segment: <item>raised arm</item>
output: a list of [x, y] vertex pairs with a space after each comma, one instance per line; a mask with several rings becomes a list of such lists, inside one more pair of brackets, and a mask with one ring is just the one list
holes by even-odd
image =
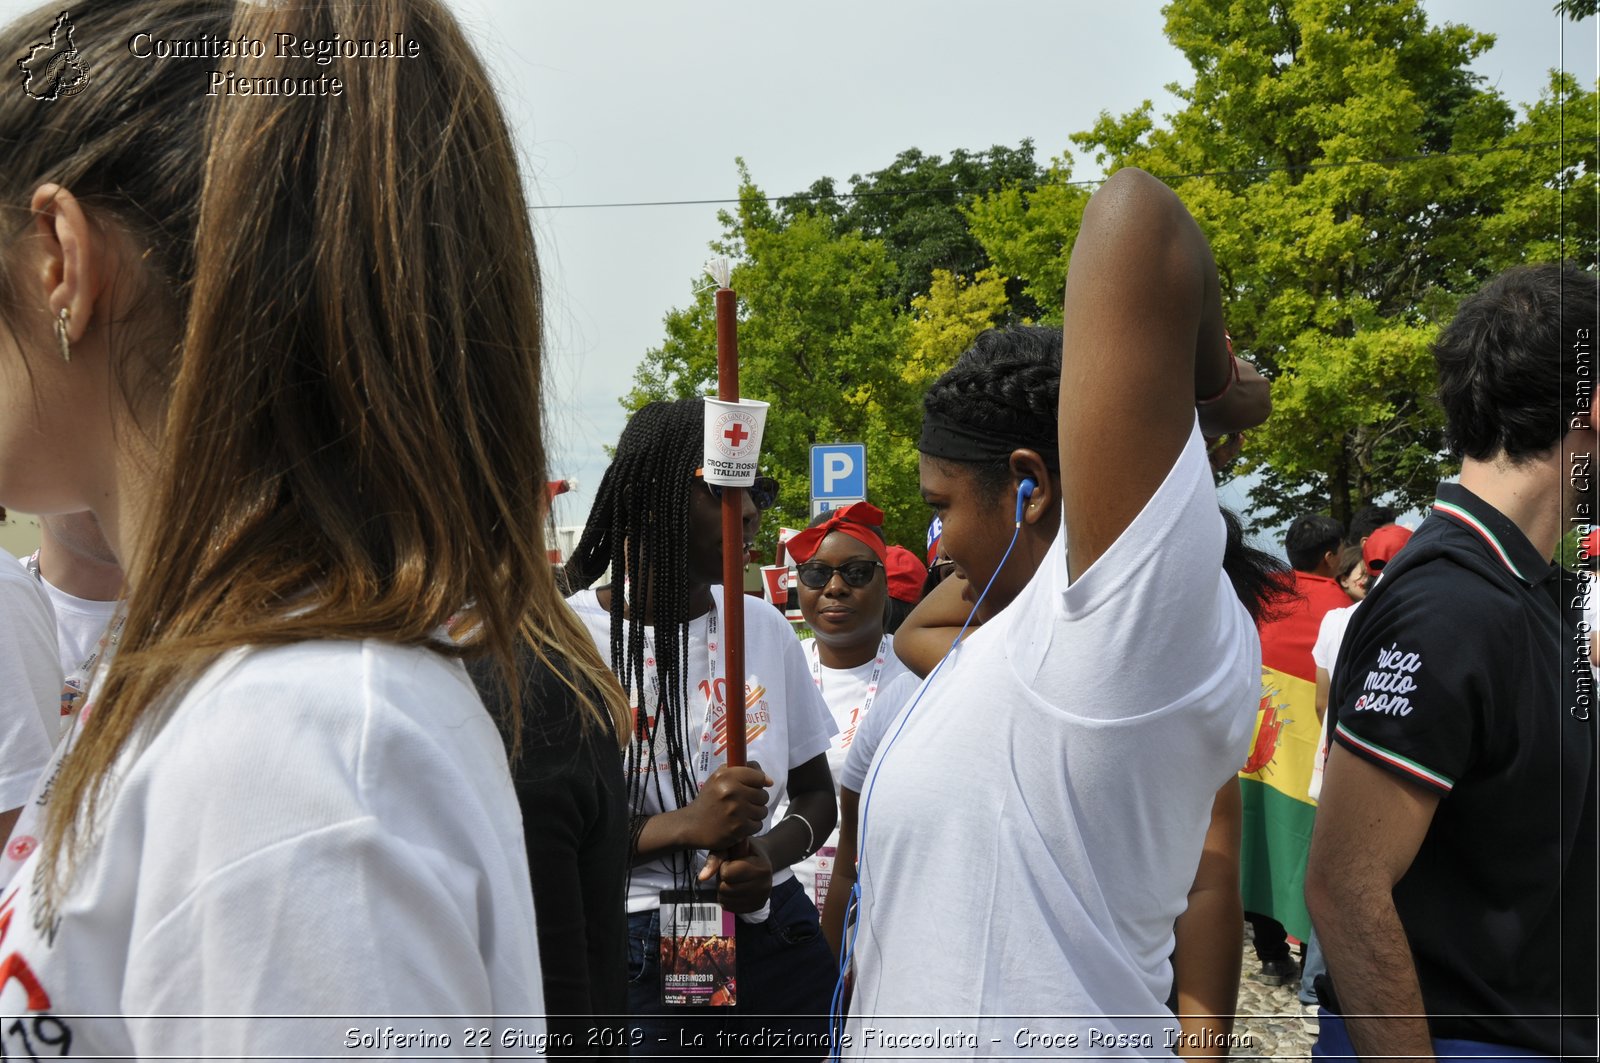
[[1229, 355], [1223, 331], [1217, 273], [1208, 244], [1188, 211], [1169, 188], [1141, 170], [1118, 170], [1090, 199], [1072, 255], [1066, 284], [1059, 431], [1063, 494], [1071, 578], [1078, 578], [1116, 541], [1163, 481], [1189, 437], [1199, 399], [1202, 431], [1213, 437], [1250, 428], [1264, 421], [1271, 408], [1266, 381]]

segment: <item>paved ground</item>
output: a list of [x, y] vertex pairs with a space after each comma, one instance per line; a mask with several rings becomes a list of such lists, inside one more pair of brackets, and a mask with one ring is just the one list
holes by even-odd
[[1240, 1046], [1233, 1054], [1233, 1059], [1272, 1059], [1287, 1060], [1308, 1059], [1315, 1032], [1302, 1022], [1297, 984], [1273, 988], [1256, 980], [1253, 975], [1260, 967], [1249, 939], [1251, 929], [1247, 926], [1235, 1034], [1249, 1037], [1248, 1047]]

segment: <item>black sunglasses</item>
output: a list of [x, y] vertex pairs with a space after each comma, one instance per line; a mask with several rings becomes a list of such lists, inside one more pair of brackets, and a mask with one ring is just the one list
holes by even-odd
[[877, 569], [885, 567], [882, 562], [861, 559], [851, 561], [837, 567], [818, 561], [809, 561], [797, 566], [797, 573], [802, 584], [811, 589], [819, 590], [825, 588], [836, 572], [850, 587], [860, 588], [868, 585], [873, 579]]
[[[779, 483], [773, 477], [758, 476], [753, 484], [745, 488], [758, 511], [765, 511], [775, 504], [779, 491]], [[706, 483], [707, 488], [719, 501], [722, 497], [722, 485]], [[703, 468], [694, 470], [696, 478], [703, 478]]]

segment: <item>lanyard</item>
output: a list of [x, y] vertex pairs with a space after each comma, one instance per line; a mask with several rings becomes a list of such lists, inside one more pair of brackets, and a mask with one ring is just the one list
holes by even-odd
[[[718, 625], [716, 600], [713, 596], [711, 609], [707, 618], [707, 637], [708, 675], [705, 696], [706, 705], [701, 724], [699, 738], [692, 761], [697, 786], [703, 786], [711, 773], [711, 750], [715, 748], [715, 731], [726, 715], [724, 701], [717, 696], [721, 657], [718, 651]], [[644, 639], [644, 651], [646, 658], [646, 678], [649, 688], [650, 702], [659, 713], [663, 704], [656, 662], [653, 627]], [[650, 751], [654, 762], [655, 756], [654, 741]]]
[[[888, 653], [890, 636], [886, 633], [882, 638], [878, 647], [872, 673], [868, 682], [867, 693], [856, 719], [866, 716], [870, 710], [877, 694], [882, 674], [884, 670]], [[819, 648], [813, 645], [813, 652], [809, 656], [809, 663], [812, 679], [818, 691], [823, 693], [822, 672]]]
[[[93, 669], [101, 654], [108, 647], [115, 648], [119, 641], [127, 615], [125, 609], [120, 609], [113, 624], [97, 643], [95, 648], [76, 670], [65, 677], [65, 689], [63, 693], [63, 708], [68, 709], [74, 705], [77, 699], [86, 693], [87, 686], [93, 675]], [[36, 579], [44, 583], [39, 563], [39, 555], [36, 551], [25, 559], [26, 570]]]

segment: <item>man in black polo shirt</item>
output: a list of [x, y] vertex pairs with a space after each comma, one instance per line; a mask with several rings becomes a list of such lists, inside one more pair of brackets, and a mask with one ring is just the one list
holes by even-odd
[[1597, 449], [1589, 412], [1596, 367], [1596, 279], [1576, 269], [1547, 266], [1509, 270], [1466, 301], [1434, 346], [1449, 441], [1464, 460], [1459, 484], [1441, 484], [1435, 508], [1355, 612], [1336, 666], [1330, 707], [1337, 715], [1306, 880], [1307, 902], [1332, 975], [1333, 1007], [1348, 1019], [1323, 1012], [1315, 1054], [1439, 1058], [1476, 1055], [1594, 1056], [1596, 1049], [1596, 758], [1592, 683], [1573, 666], [1581, 651], [1576, 580], [1550, 560], [1564, 531], [1596, 520], [1589, 464]]

